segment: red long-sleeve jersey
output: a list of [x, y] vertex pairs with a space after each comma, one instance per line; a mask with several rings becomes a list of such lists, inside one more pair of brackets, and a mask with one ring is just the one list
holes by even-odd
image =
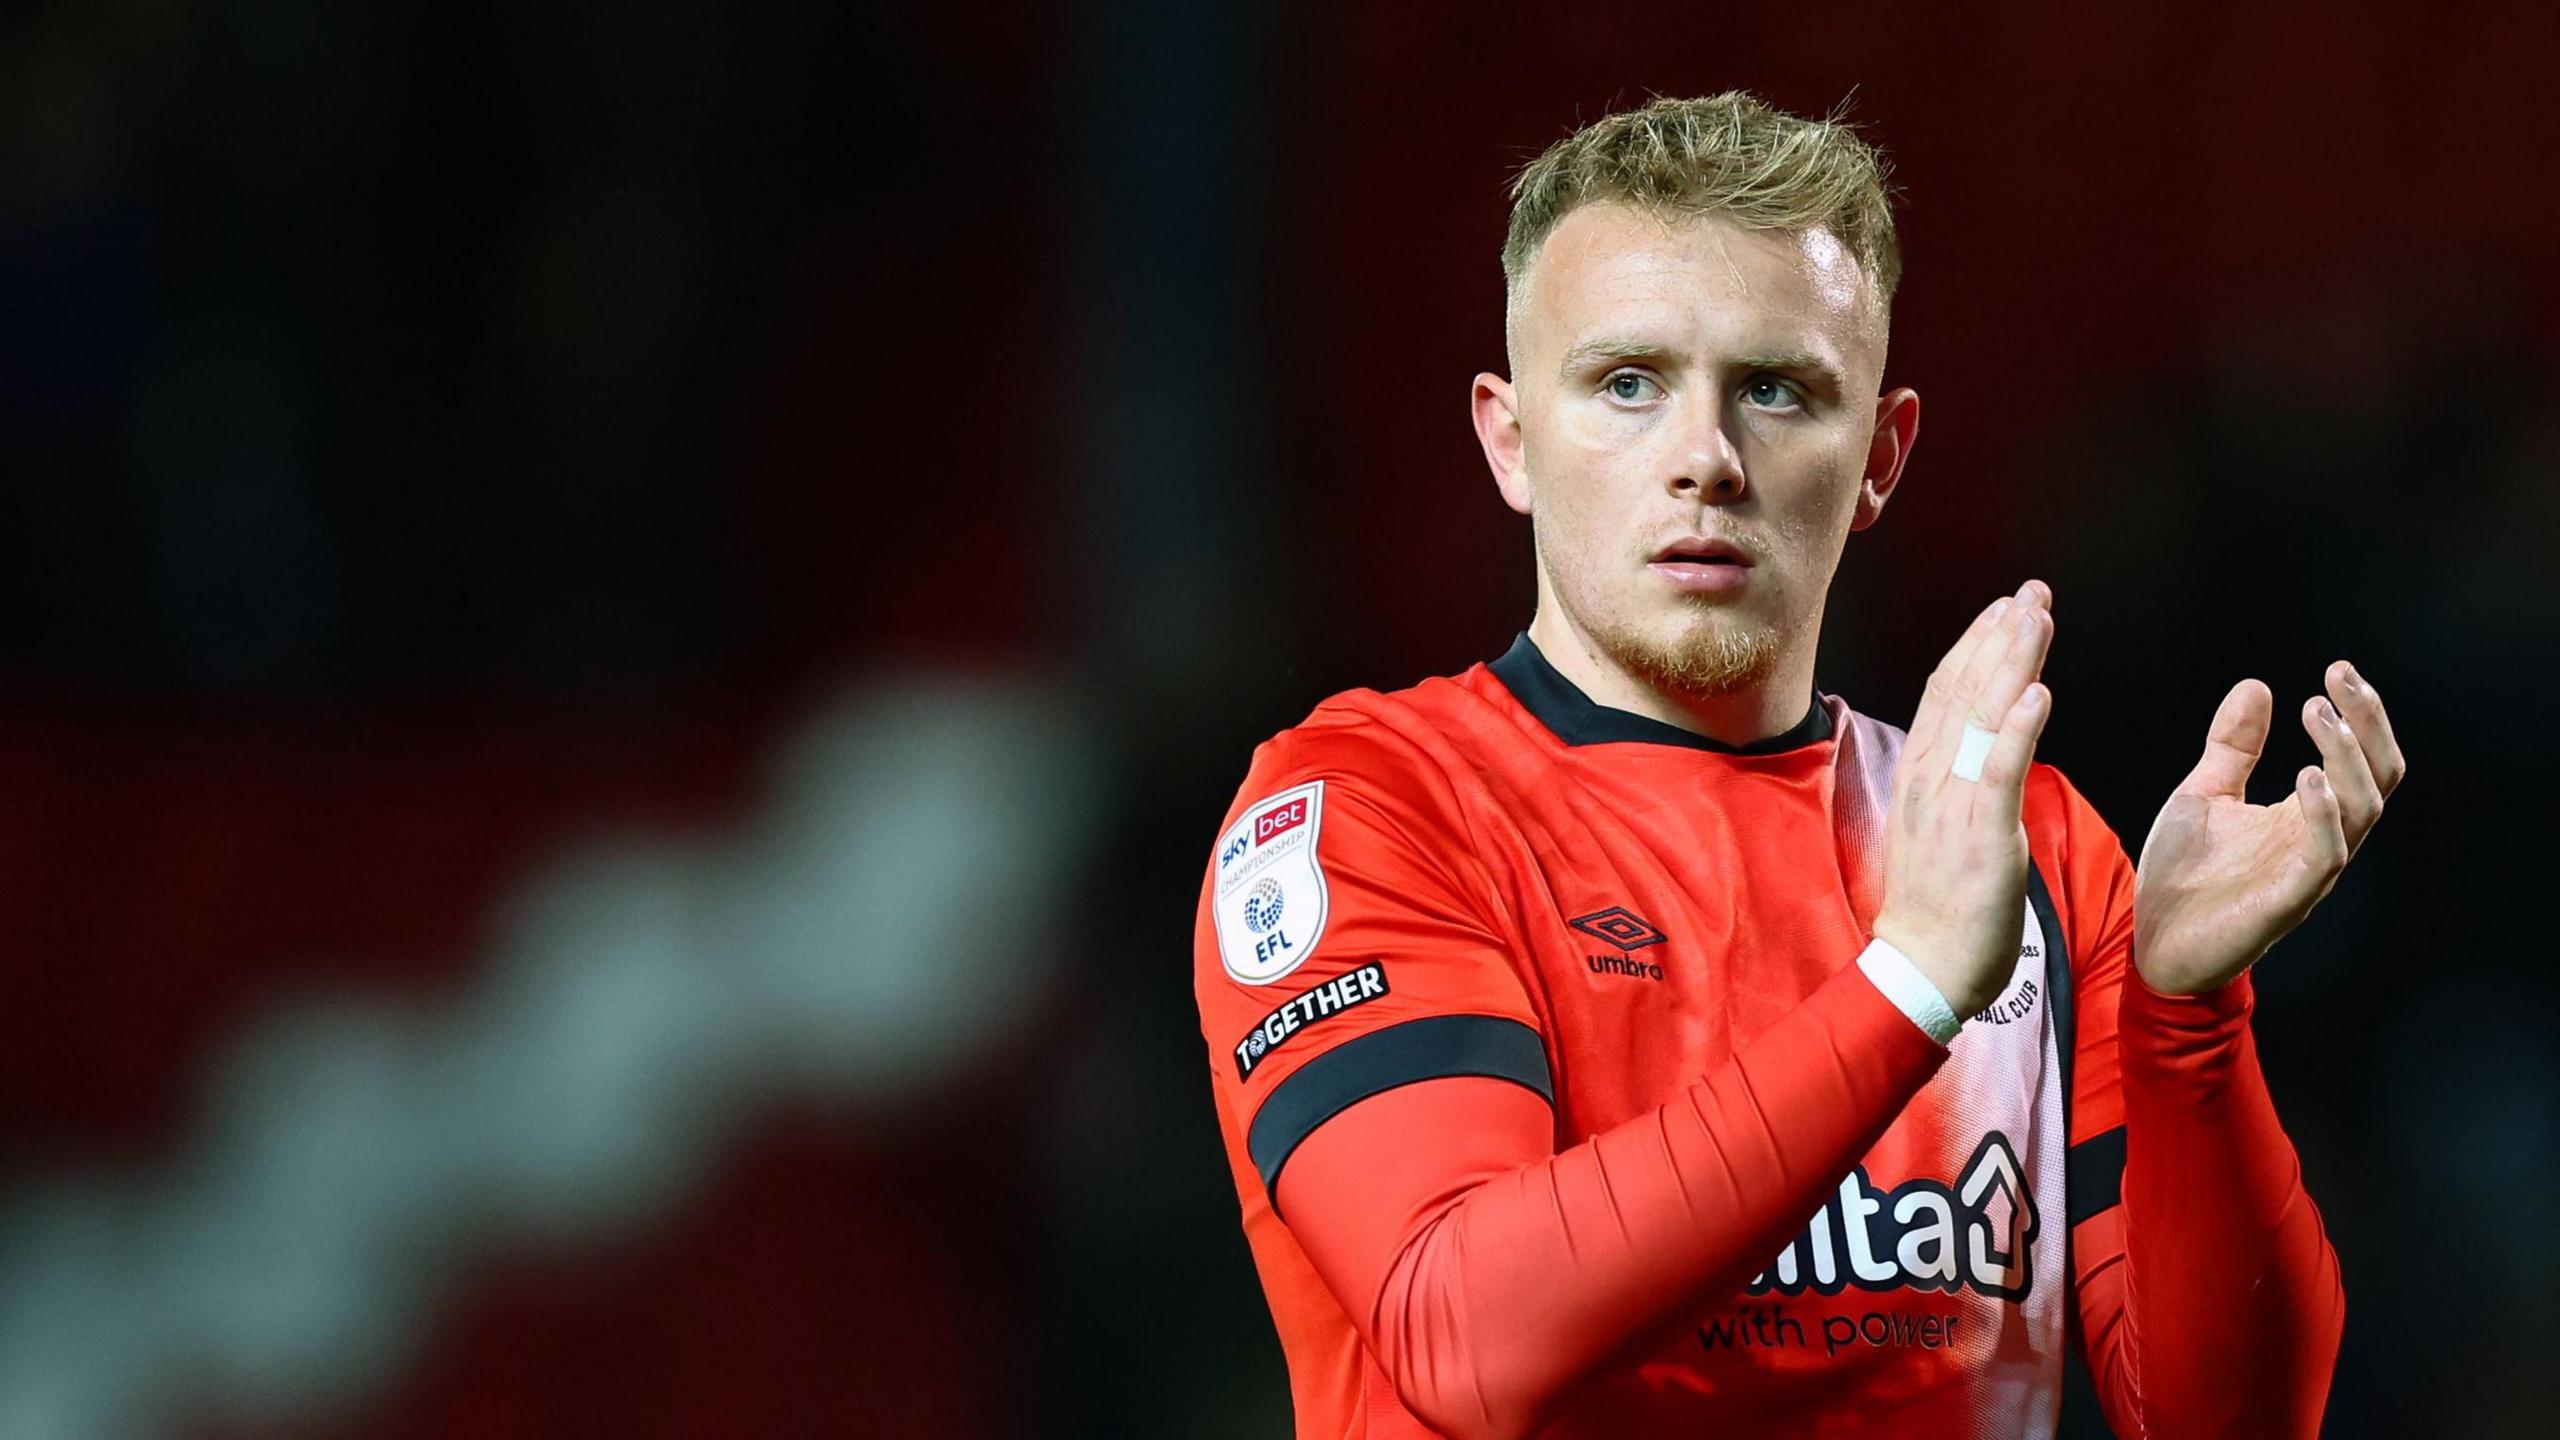
[[2036, 766], [2024, 802], [2032, 866], [2016, 968], [2005, 991], [1942, 1048], [1893, 1006], [1855, 965], [1880, 898], [1882, 834], [1903, 734], [1818, 693], [1797, 728], [1740, 750], [1589, 701], [1523, 639], [1499, 662], [1394, 694], [1348, 693], [1261, 748], [1211, 857], [1196, 933], [1195, 982], [1220, 1120], [1255, 1260], [1286, 1352], [1301, 1437], [1759, 1435], [2050, 1436], [2067, 1347], [2079, 1346], [2119, 1435], [2310, 1435], [2323, 1405], [2344, 1307], [2337, 1266], [2254, 1061], [2247, 980], [2193, 1000], [2155, 996], [2131, 972], [2132, 870], [2117, 839], [2055, 769]]

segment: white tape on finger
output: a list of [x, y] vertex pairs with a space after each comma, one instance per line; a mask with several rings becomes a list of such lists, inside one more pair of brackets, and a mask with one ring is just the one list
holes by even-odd
[[1994, 732], [1968, 721], [1964, 727], [1956, 754], [1952, 763], [1951, 772], [1955, 778], [1977, 783], [1981, 781], [1983, 765], [1993, 750], [1997, 736]]

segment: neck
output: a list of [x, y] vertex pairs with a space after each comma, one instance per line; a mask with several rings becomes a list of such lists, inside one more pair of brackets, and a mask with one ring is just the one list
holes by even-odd
[[[1597, 704], [1638, 714], [1739, 749], [1784, 732], [1803, 720], [1812, 696], [1815, 651], [1810, 644], [1783, 645], [1779, 660], [1761, 681], [1727, 694], [1704, 696], [1666, 692], [1631, 672], [1554, 604], [1541, 604], [1527, 632], [1553, 667]], [[1808, 631], [1819, 634], [1818, 613]]]

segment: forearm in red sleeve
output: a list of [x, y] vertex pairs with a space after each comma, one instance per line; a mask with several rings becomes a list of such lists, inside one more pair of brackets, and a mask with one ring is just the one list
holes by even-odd
[[2317, 1434], [2343, 1326], [2344, 1300], [2338, 1262], [2267, 1091], [2248, 1025], [2253, 999], [2247, 976], [2205, 997], [2161, 997], [2128, 973], [2118, 1026], [2125, 1119], [2121, 1220], [2084, 1227], [2079, 1242], [2121, 1245], [2122, 1258], [2084, 1254], [2083, 1317], [2091, 1361], [2110, 1412], [2146, 1435], [2279, 1437]]
[[1851, 964], [1727, 1062], [1660, 1107], [1557, 1153], [1548, 1104], [1528, 1089], [1494, 1078], [1434, 1078], [1367, 1097], [1309, 1133], [1274, 1180], [1275, 1205], [1412, 1412], [1451, 1437], [1517, 1436], [1534, 1432], [1583, 1381], [1633, 1358], [1700, 1307], [1734, 1291], [1773, 1256], [1931, 1076], [1946, 1054]]

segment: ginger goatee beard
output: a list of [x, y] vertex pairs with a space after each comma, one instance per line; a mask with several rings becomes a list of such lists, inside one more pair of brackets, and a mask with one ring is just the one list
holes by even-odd
[[1636, 627], [1622, 623], [1601, 627], [1596, 637], [1610, 656], [1629, 673], [1663, 694], [1695, 698], [1718, 698], [1747, 691], [1767, 681], [1778, 660], [1777, 638], [1765, 627], [1727, 617], [1703, 617], [1667, 645], [1641, 633]]
[[[1726, 607], [1708, 600], [1684, 600], [1689, 612], [1675, 636], [1667, 642], [1649, 634], [1640, 622], [1622, 614], [1609, 614], [1605, 603], [1587, 608], [1573, 603], [1574, 593], [1554, 578], [1567, 570], [1555, 564], [1549, 546], [1551, 537], [1543, 526], [1533, 525], [1533, 545], [1539, 556], [1541, 604], [1551, 597], [1623, 672], [1664, 694], [1679, 698], [1716, 699], [1744, 692], [1767, 682], [1780, 663], [1782, 646], [1776, 628], [1729, 612]], [[1783, 525], [1784, 533], [1800, 533], [1800, 521]]]

